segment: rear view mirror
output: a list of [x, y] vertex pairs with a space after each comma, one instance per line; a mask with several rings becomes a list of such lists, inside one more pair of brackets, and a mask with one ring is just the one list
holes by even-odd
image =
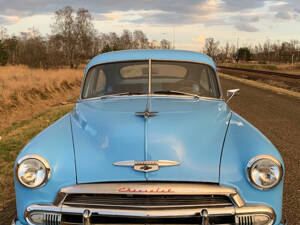
[[239, 95], [240, 91], [240, 89], [230, 89], [232, 90], [227, 90], [227, 96], [228, 98], [226, 102], [227, 103], [230, 101], [233, 96]]

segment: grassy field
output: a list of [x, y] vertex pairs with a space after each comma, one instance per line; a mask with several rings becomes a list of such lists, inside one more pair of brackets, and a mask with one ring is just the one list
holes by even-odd
[[77, 70], [66, 69], [52, 70], [30, 69], [24, 66], [6, 66], [0, 68], [0, 131], [11, 125], [13, 123], [28, 119], [40, 112], [44, 111], [51, 106], [72, 101], [79, 95], [80, 86], [83, 74], [83, 69]]
[[6, 66], [0, 68], [0, 190], [0, 211], [8, 205], [14, 200], [13, 181], [13, 168], [15, 159], [20, 151], [35, 135], [58, 119], [66, 113], [70, 111], [79, 94], [80, 87], [83, 74], [83, 69], [77, 70], [66, 69], [52, 70], [30, 69], [24, 66]]
[[14, 123], [10, 126], [5, 129], [1, 132], [0, 149], [0, 191], [0, 211], [4, 209], [7, 205], [14, 201], [13, 180], [13, 172], [14, 162], [18, 154], [23, 147], [35, 136], [41, 131], [47, 127], [72, 109], [73, 105], [69, 104], [70, 105], [59, 106], [53, 107], [47, 110], [36, 115], [31, 119], [20, 122]]

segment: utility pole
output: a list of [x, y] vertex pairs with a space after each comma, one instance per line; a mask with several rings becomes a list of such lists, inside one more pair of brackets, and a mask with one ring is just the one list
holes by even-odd
[[173, 24], [173, 49], [175, 49], [175, 26]]
[[236, 52], [235, 60], [238, 65], [239, 60], [238, 56], [239, 58], [238, 54], [239, 46], [239, 37], [237, 37], [237, 41], [236, 46], [237, 47]]

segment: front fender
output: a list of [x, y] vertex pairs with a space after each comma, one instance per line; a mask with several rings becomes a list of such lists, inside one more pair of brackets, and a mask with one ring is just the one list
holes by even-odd
[[267, 154], [275, 157], [280, 161], [283, 167], [283, 161], [280, 154], [270, 141], [259, 131], [244, 119], [235, 113], [233, 113], [228, 129], [223, 149], [220, 168], [220, 185], [222, 185], [236, 188], [247, 204], [265, 204], [273, 208], [276, 214], [276, 220], [275, 224], [279, 224], [282, 216], [282, 206], [283, 184], [283, 180], [275, 187], [269, 190], [260, 190], [254, 187], [248, 180], [246, 170], [247, 165], [250, 159], [258, 155]]
[[76, 184], [76, 177], [74, 155], [73, 144], [70, 120], [70, 114], [67, 114], [59, 120], [36, 136], [30, 143], [26, 145], [17, 158], [16, 162], [23, 157], [30, 154], [35, 154], [41, 156], [46, 159], [50, 166], [51, 170], [51, 176], [46, 185], [39, 188], [33, 189], [27, 188], [19, 183], [15, 175], [15, 186], [17, 209], [17, 216], [19, 221], [25, 224], [27, 224], [24, 218], [24, 214], [25, 210], [29, 205], [39, 203], [52, 203], [58, 191], [63, 187]]

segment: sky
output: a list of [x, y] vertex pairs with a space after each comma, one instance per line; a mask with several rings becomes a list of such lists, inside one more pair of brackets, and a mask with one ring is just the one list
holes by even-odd
[[278, 40], [283, 41], [288, 41], [294, 39], [300, 40], [300, 0], [187, 0], [62, 0], [0, 0], [0, 26], [5, 27], [9, 34], [17, 34], [28, 31], [32, 27], [39, 30], [44, 35], [51, 34], [51, 29], [50, 24], [54, 23], [54, 12], [68, 5], [73, 7], [76, 11], [79, 8], [85, 8], [89, 10], [93, 17], [94, 24], [99, 33], [115, 32], [119, 34], [125, 29], [133, 31], [137, 29], [145, 32], [150, 40], [156, 40], [167, 39], [175, 43], [176, 49], [198, 50], [202, 50], [206, 38], [212, 37], [219, 41], [223, 45], [227, 42], [241, 46], [253, 45], [260, 42], [261, 43], [269, 39], [274, 42]]

